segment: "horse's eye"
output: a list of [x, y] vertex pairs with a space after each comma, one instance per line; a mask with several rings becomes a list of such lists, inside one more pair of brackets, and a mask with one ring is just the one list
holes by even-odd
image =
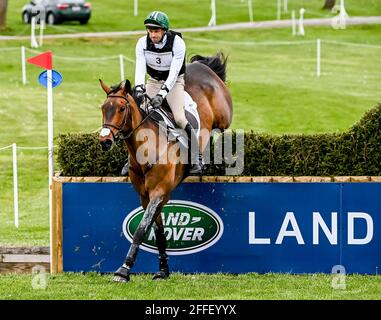
[[120, 110], [122, 112], [124, 112], [126, 108], [127, 107], [121, 107]]

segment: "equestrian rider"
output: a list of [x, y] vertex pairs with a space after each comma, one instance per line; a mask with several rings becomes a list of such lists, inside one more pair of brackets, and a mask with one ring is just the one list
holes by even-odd
[[[184, 101], [184, 77], [186, 65], [185, 60], [186, 48], [185, 43], [180, 34], [169, 29], [169, 18], [165, 13], [158, 11], [153, 11], [147, 17], [144, 22], [147, 30], [147, 35], [139, 39], [136, 46], [135, 90], [137, 99], [142, 99], [145, 92], [152, 98], [151, 105], [155, 108], [159, 108], [166, 97], [169, 106], [173, 113], [175, 121], [179, 128], [184, 129], [188, 137], [188, 141], [194, 143], [193, 148], [189, 146], [190, 161], [192, 165], [188, 174], [200, 174], [202, 170], [202, 159], [199, 153], [198, 139], [192, 126], [187, 120], [185, 116]], [[149, 76], [145, 87], [145, 76], [147, 72]]]

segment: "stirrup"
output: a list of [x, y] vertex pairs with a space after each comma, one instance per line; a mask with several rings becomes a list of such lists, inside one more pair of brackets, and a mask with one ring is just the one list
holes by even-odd
[[202, 175], [205, 169], [205, 167], [202, 154], [200, 152], [198, 158], [198, 163], [192, 164], [189, 170], [189, 174], [192, 175]]
[[189, 174], [192, 175], [201, 175], [203, 171], [202, 166], [201, 168], [200, 164], [193, 164], [190, 168], [189, 170]]
[[129, 174], [129, 162], [127, 159], [127, 161], [123, 167], [120, 174], [122, 176], [128, 176]]

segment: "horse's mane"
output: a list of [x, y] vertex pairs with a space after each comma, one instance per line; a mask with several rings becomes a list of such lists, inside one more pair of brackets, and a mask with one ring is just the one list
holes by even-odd
[[226, 73], [227, 59], [228, 59], [222, 52], [218, 52], [215, 56], [207, 57], [206, 57], [199, 55], [195, 55], [191, 57], [190, 62], [192, 63], [197, 61], [198, 62], [208, 66], [209, 67], [218, 75], [220, 79], [224, 82], [226, 81]]

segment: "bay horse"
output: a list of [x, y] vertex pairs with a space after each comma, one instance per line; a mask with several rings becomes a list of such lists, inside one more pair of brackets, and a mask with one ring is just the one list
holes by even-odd
[[[169, 277], [169, 269], [166, 251], [166, 240], [161, 213], [162, 208], [169, 200], [171, 192], [183, 181], [187, 174], [187, 164], [171, 160], [169, 149], [165, 150], [169, 160], [165, 163], [156, 162], [148, 168], [146, 164], [140, 164], [137, 158], [137, 150], [142, 144], [147, 142], [137, 138], [140, 130], [149, 129], [158, 137], [160, 128], [150, 119], [145, 119], [142, 111], [135, 100], [130, 82], [126, 80], [115, 87], [109, 87], [100, 79], [101, 86], [108, 96], [102, 106], [103, 126], [99, 139], [104, 150], [109, 150], [115, 141], [122, 138], [129, 152], [129, 174], [131, 182], [140, 196], [141, 204], [145, 211], [142, 219], [135, 233], [124, 263], [115, 273], [113, 280], [119, 282], [126, 282], [130, 280], [130, 271], [135, 262], [139, 247], [147, 231], [155, 223], [154, 227], [155, 239], [159, 254], [159, 270], [152, 279], [164, 279]], [[217, 53], [214, 57], [204, 57], [197, 55], [191, 58], [191, 63], [187, 65], [185, 76], [185, 89], [197, 104], [197, 108], [200, 118], [200, 135], [199, 140], [200, 152], [203, 152], [209, 142], [212, 129], [226, 129], [230, 126], [232, 119], [232, 100], [225, 83], [227, 58], [221, 53]], [[157, 141], [153, 142], [152, 148], [157, 148]]]

